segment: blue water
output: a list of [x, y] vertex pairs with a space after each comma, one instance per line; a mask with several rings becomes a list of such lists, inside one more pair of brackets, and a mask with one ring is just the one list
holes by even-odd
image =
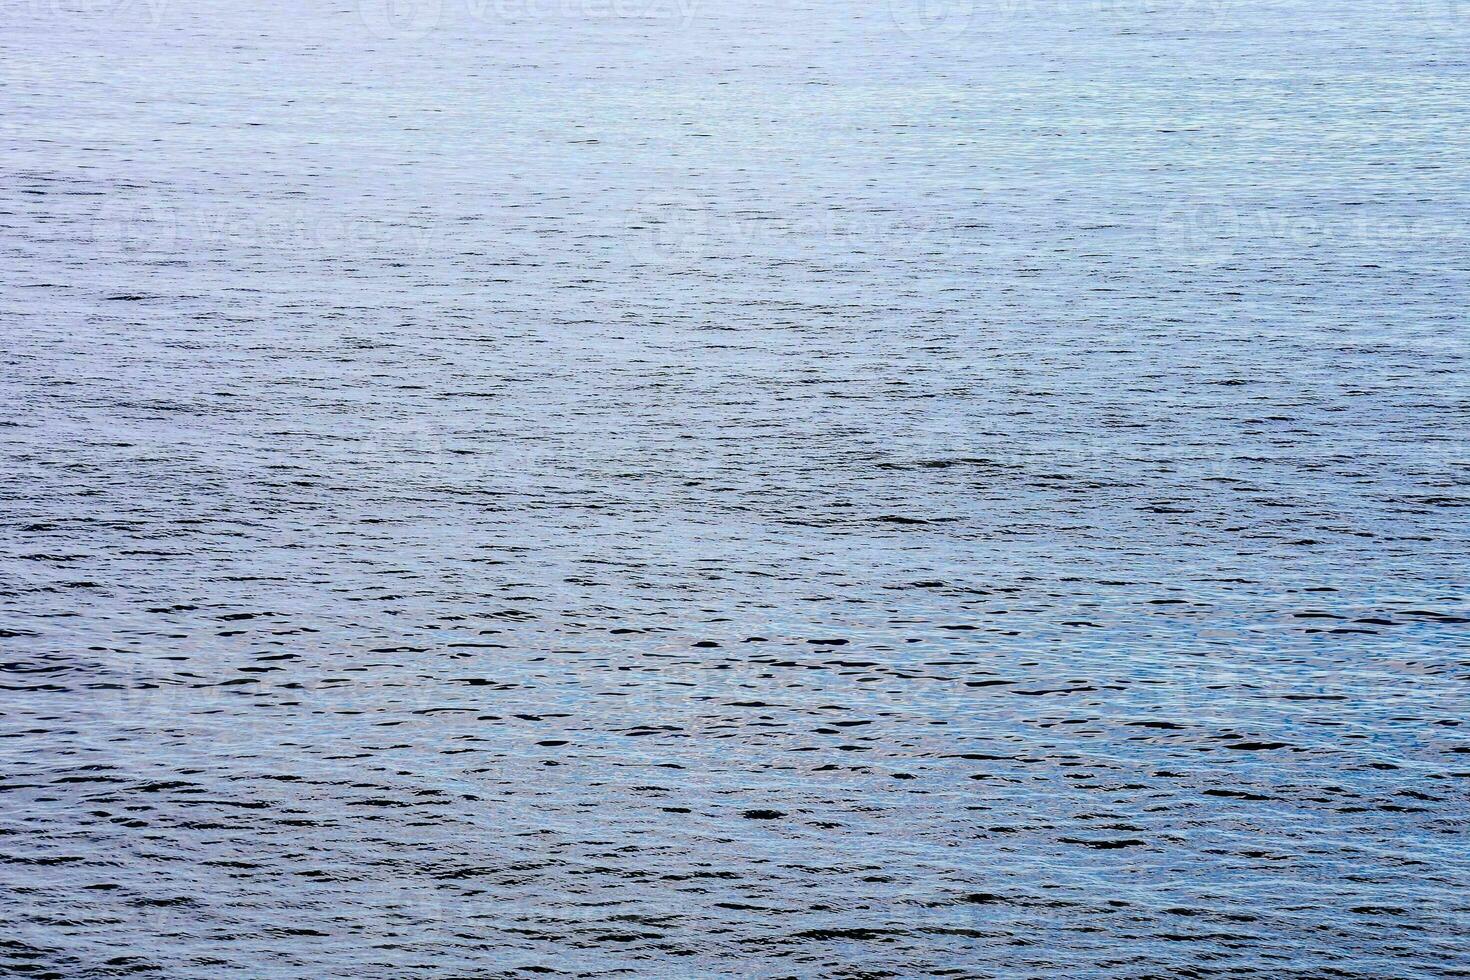
[[1469, 682], [1470, 378], [1464, 314], [1470, 264], [1470, 9], [1462, 3], [766, 0], [15, 0], [0, 28], [0, 974], [31, 977], [1441, 977], [1470, 975]]

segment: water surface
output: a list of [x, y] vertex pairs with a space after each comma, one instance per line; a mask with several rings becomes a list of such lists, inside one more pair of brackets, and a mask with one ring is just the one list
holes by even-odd
[[0, 884], [6, 910], [0, 972], [28, 977], [945, 976], [1441, 977], [1467, 974], [1467, 568], [1467, 22], [1455, 4], [959, 2], [438, 3], [35, 0], [7, 6], [0, 35], [0, 360]]

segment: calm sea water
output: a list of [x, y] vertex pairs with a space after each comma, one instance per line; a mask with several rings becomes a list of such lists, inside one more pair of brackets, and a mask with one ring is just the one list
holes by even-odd
[[726, 0], [12, 0], [0, 16], [0, 921], [0, 974], [34, 977], [1441, 977], [1470, 975], [1467, 519], [1470, 11], [1463, 3]]

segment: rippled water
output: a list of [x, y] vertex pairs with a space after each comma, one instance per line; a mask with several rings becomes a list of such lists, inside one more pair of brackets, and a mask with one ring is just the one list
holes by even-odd
[[6, 4], [0, 26], [0, 359], [0, 747], [0, 974], [37, 977], [896, 976], [1470, 976], [1467, 522], [1467, 48], [1463, 3], [1045, 2], [385, 1], [31, 0]]

